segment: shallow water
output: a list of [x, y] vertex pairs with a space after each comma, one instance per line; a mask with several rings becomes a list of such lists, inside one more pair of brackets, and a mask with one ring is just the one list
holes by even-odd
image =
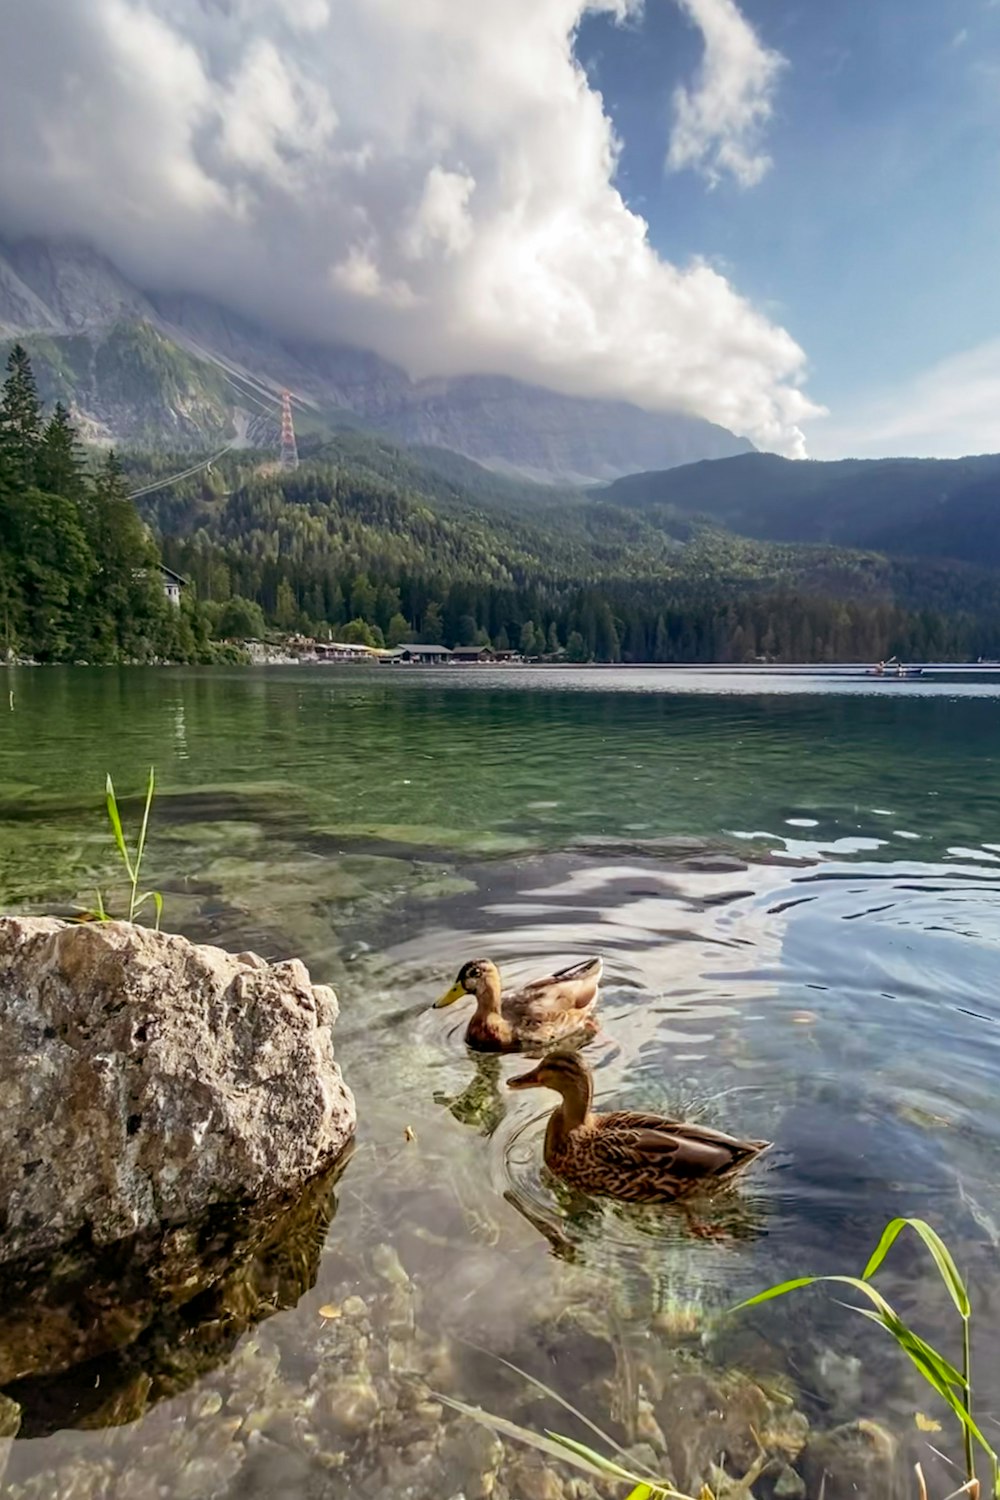
[[[19, 1393], [26, 1415], [6, 1471], [14, 1495], [142, 1495], [152, 1469], [171, 1496], [454, 1495], [493, 1460], [470, 1439], [432, 1447], [440, 1419], [407, 1394], [413, 1379], [523, 1420], [579, 1430], [535, 1402], [496, 1355], [528, 1369], [629, 1442], [642, 1433], [643, 1400], [668, 1420], [653, 1385], [679, 1349], [793, 1384], [795, 1402], [818, 1426], [865, 1415], [887, 1422], [929, 1466], [934, 1460], [913, 1414], [945, 1420], [881, 1335], [813, 1292], [719, 1323], [720, 1312], [771, 1281], [807, 1271], [859, 1271], [887, 1219], [919, 1213], [945, 1232], [977, 1298], [983, 1422], [1000, 1412], [1000, 1372], [990, 1352], [1000, 1290], [1000, 988], [1000, 681], [975, 676], [886, 685], [848, 678], [680, 671], [396, 671], [352, 668], [230, 672], [122, 670], [10, 672], [15, 708], [0, 721], [0, 899], [6, 909], [39, 910], [122, 900], [101, 814], [106, 771], [122, 796], [140, 792], [149, 762], [158, 770], [147, 879], [165, 892], [167, 927], [235, 949], [297, 955], [342, 998], [336, 1050], [359, 1102], [359, 1146], [336, 1188], [337, 1210], [296, 1305], [248, 1318], [207, 1355], [203, 1328], [158, 1333], [127, 1370], [100, 1375], [117, 1394], [95, 1416], [90, 1369], [44, 1393]], [[601, 1096], [773, 1139], [774, 1151], [702, 1215], [721, 1237], [695, 1239], [683, 1214], [574, 1202], [540, 1167], [547, 1094], [505, 1091], [517, 1060], [471, 1060], [461, 1041], [466, 1012], [426, 1009], [466, 957], [488, 952], [512, 979], [592, 951], [606, 958], [602, 1033], [589, 1050]], [[947, 1312], [917, 1250], [901, 1247], [884, 1289], [958, 1356]]]

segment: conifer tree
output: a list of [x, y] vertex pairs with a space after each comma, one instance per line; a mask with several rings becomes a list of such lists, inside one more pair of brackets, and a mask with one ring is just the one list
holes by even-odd
[[101, 660], [142, 659], [155, 649], [156, 637], [165, 625], [167, 606], [159, 577], [157, 549], [130, 499], [117, 455], [112, 449], [94, 483], [88, 518], [91, 545], [97, 562], [90, 609], [94, 653]]
[[42, 440], [42, 414], [35, 381], [28, 353], [21, 344], [15, 344], [7, 360], [7, 376], [0, 399], [0, 447], [3, 451], [4, 467], [17, 484], [27, 487], [36, 481], [35, 467]]
[[84, 473], [84, 461], [79, 441], [68, 410], [58, 402], [52, 416], [44, 429], [37, 452], [35, 476], [38, 488], [69, 498], [85, 509], [87, 498], [87, 489]]

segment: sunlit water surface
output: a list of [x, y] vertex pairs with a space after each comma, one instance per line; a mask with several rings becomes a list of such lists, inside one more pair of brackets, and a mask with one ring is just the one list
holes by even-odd
[[[114, 860], [101, 819], [104, 773], [134, 796], [155, 762], [158, 783], [147, 878], [164, 892], [167, 927], [236, 950], [298, 956], [341, 996], [337, 1054], [359, 1101], [359, 1146], [337, 1187], [337, 1209], [301, 1291], [184, 1372], [184, 1339], [104, 1378], [115, 1392], [102, 1407], [79, 1372], [53, 1390], [18, 1391], [25, 1415], [6, 1470], [15, 1494], [144, 1496], [151, 1463], [172, 1496], [421, 1495], [420, 1407], [400, 1393], [408, 1376], [532, 1423], [559, 1419], [524, 1402], [524, 1385], [493, 1356], [524, 1366], [626, 1439], [635, 1438], [636, 1375], [654, 1340], [788, 1381], [814, 1422], [876, 1416], [929, 1461], [914, 1418], [928, 1403], [885, 1338], [816, 1294], [719, 1323], [715, 1315], [769, 1282], [809, 1271], [858, 1271], [893, 1214], [923, 1215], [946, 1233], [977, 1298], [983, 1422], [1000, 1412], [1000, 1368], [993, 1354], [1000, 1287], [1000, 682], [972, 677], [899, 683], [711, 672], [343, 669], [244, 671], [18, 671], [0, 728], [0, 896], [6, 909], [63, 911], [115, 893]], [[472, 1060], [461, 1040], [467, 1012], [427, 1010], [466, 957], [490, 954], [512, 980], [588, 952], [606, 959], [602, 1032], [590, 1049], [600, 1098], [699, 1117], [776, 1143], [735, 1192], [703, 1208], [717, 1236], [694, 1239], [682, 1214], [574, 1202], [543, 1172], [540, 1150], [549, 1095], [505, 1091], [517, 1060]], [[882, 1285], [931, 1334], [949, 1340], [948, 1312], [914, 1249], [903, 1250]], [[456, 1445], [437, 1454], [428, 1493], [456, 1494], [482, 1459]], [[364, 1334], [346, 1336], [358, 1295], [370, 1309]], [[343, 1415], [345, 1378], [361, 1414]]]

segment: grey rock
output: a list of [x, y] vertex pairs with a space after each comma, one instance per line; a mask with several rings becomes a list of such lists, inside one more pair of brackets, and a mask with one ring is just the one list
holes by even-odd
[[786, 1465], [778, 1475], [775, 1481], [773, 1492], [776, 1500], [804, 1500], [807, 1492], [805, 1483], [801, 1476], [790, 1466]]
[[335, 1061], [331, 1034], [338, 1007], [332, 989], [313, 983], [298, 960], [271, 965], [254, 955], [237, 956], [123, 923], [69, 925], [51, 918], [0, 918], [0, 1266], [45, 1252], [84, 1234], [100, 1246], [170, 1223], [184, 1223], [218, 1203], [251, 1202], [301, 1188], [335, 1160], [353, 1136], [356, 1108]]
[[823, 1494], [826, 1500], [907, 1500], [909, 1491], [902, 1475], [897, 1441], [885, 1428], [870, 1420], [860, 1419], [829, 1431], [812, 1435], [802, 1457], [801, 1469], [809, 1495]]
[[815, 1361], [817, 1387], [827, 1402], [835, 1420], [851, 1417], [858, 1411], [862, 1400], [862, 1363], [856, 1356], [842, 1354], [831, 1348], [824, 1348]]

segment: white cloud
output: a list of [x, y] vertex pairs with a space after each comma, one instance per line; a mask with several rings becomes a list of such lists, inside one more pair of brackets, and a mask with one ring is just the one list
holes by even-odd
[[[816, 411], [800, 389], [805, 360], [795, 341], [706, 263], [676, 266], [656, 254], [642, 217], [625, 204], [614, 181], [618, 144], [602, 101], [573, 56], [575, 29], [588, 10], [625, 20], [640, 0], [497, 0], [462, 5], [446, 0], [169, 0], [36, 0], [16, 8], [15, 36], [0, 54], [0, 220], [6, 233], [66, 233], [90, 240], [146, 286], [197, 290], [232, 304], [280, 331], [359, 344], [405, 365], [413, 374], [503, 373], [579, 394], [620, 396], [654, 410], [682, 409], [710, 418], [783, 452], [801, 452], [800, 422]], [[689, 132], [713, 132], [696, 165], [748, 179], [757, 171], [753, 145], [780, 62], [762, 49], [729, 0], [682, 0], [706, 31], [705, 73], [689, 100]], [[714, 124], [710, 100], [732, 88], [736, 92]]]
[[456, 255], [470, 246], [474, 238], [474, 227], [467, 210], [468, 203], [475, 186], [475, 180], [467, 173], [446, 171], [436, 164], [428, 172], [421, 201], [413, 220], [407, 243], [407, 252], [413, 259], [419, 259], [438, 243], [447, 255]]
[[887, 456], [952, 457], [1000, 451], [1000, 339], [994, 339], [940, 361], [898, 387], [868, 395], [852, 410], [845, 411], [836, 421], [819, 423], [809, 435], [810, 449], [816, 458]]
[[296, 160], [306, 159], [323, 150], [337, 128], [336, 112], [322, 87], [303, 76], [301, 70], [285, 61], [272, 41], [261, 39], [249, 45], [227, 88], [219, 112], [219, 147], [227, 161], [251, 174], [261, 174], [280, 182], [294, 172]]
[[667, 161], [668, 168], [675, 171], [690, 168], [698, 171], [714, 186], [728, 174], [745, 188], [757, 184], [770, 168], [772, 160], [761, 147], [763, 129], [772, 116], [774, 91], [787, 60], [764, 46], [733, 0], [677, 0], [703, 34], [705, 50], [698, 78], [692, 90], [682, 84], [674, 93], [674, 122]]

